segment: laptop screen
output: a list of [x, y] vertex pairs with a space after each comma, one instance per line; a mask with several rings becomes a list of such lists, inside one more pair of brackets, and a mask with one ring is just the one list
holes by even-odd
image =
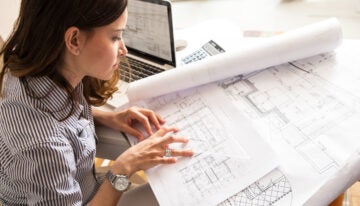
[[123, 36], [125, 44], [129, 51], [131, 53], [156, 62], [158, 63], [171, 65], [175, 67], [175, 52], [173, 32], [172, 19], [171, 6], [168, 1], [160, 0], [129, 0], [128, 5], [128, 19], [126, 31], [125, 31]]

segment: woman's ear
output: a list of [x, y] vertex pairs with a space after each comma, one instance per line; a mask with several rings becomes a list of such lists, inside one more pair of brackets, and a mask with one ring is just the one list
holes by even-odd
[[66, 47], [69, 52], [76, 56], [80, 54], [83, 42], [80, 34], [80, 30], [76, 27], [69, 27], [65, 33], [65, 37], [64, 38]]

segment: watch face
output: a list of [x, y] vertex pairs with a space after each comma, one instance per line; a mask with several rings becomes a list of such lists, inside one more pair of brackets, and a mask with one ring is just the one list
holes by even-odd
[[128, 189], [130, 181], [129, 183], [129, 181], [127, 177], [125, 176], [117, 176], [115, 182], [114, 181], [114, 186], [117, 190], [122, 191], [124, 191]]

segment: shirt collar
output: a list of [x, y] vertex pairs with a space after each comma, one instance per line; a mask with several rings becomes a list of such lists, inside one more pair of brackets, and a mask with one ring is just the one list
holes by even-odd
[[81, 82], [74, 90], [74, 94], [78, 96], [76, 96], [76, 102], [72, 103], [69, 96], [65, 90], [57, 85], [54, 81], [47, 76], [40, 77], [31, 77], [26, 79], [30, 96], [39, 100], [40, 105], [39, 105], [44, 112], [48, 112], [58, 120], [61, 120], [67, 117], [71, 112], [73, 106], [73, 116], [79, 119], [84, 108], [83, 104], [85, 100], [83, 96], [83, 86]]

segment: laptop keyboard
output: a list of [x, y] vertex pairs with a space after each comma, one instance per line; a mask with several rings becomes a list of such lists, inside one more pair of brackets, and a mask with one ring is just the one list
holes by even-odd
[[[164, 69], [148, 64], [130, 57], [126, 57], [126, 60], [125, 58], [121, 59], [120, 64], [120, 79], [126, 82], [132, 82], [152, 75], [157, 74], [164, 71]], [[130, 65], [131, 68], [129, 68], [129, 65]], [[129, 63], [128, 65], [127, 62]]]

